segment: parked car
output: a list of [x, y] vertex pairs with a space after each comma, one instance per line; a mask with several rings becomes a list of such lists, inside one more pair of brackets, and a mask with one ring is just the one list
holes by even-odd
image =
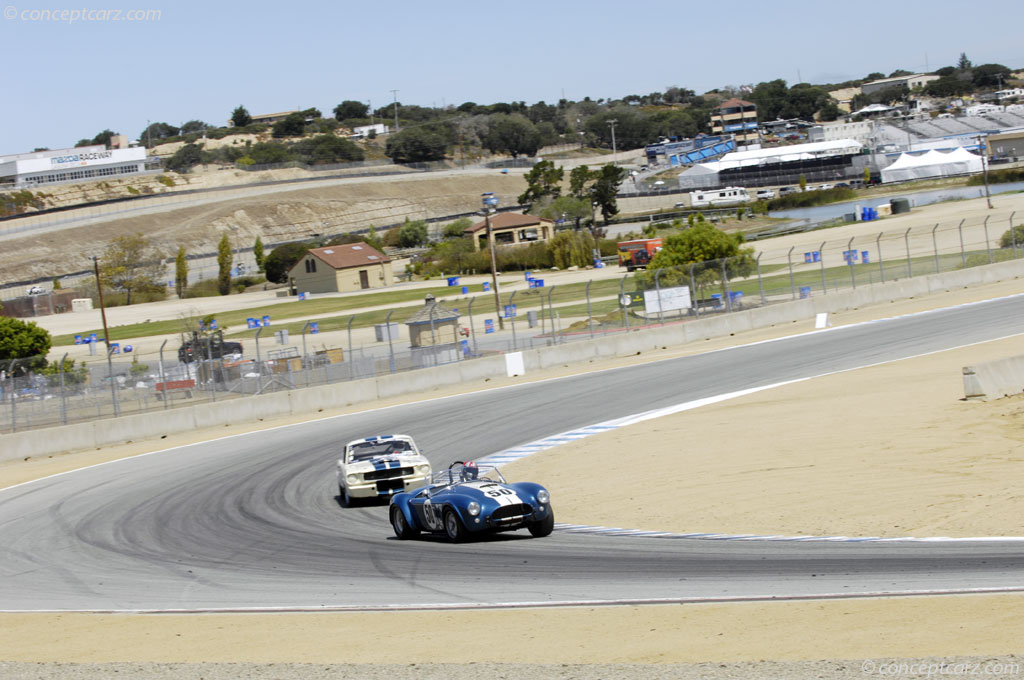
[[839, 182], [834, 185], [836, 189], [837, 188], [851, 188], [850, 184], [849, 184], [845, 182]]
[[776, 192], [772, 190], [768, 189], [758, 190], [755, 197], [759, 200], [770, 200], [776, 197]]
[[796, 187], [788, 186], [786, 187], [782, 187], [779, 191], [779, 196], [783, 196], [799, 192]]
[[392, 498], [389, 515], [394, 534], [400, 539], [411, 539], [423, 531], [445, 535], [453, 542], [460, 542], [472, 536], [527, 528], [534, 537], [548, 536], [554, 529], [554, 516], [550, 504], [550, 494], [542, 485], [526, 482], [508, 483], [496, 467], [470, 462], [455, 461], [445, 470], [437, 473], [430, 484], [409, 493], [399, 493]]
[[819, 185], [818, 189], [821, 190], [830, 190], [834, 188], [833, 184], [824, 183], [820, 185]]
[[209, 356], [207, 352], [206, 339], [201, 338], [196, 341], [188, 340], [179, 347], [178, 358], [181, 363], [192, 363], [198, 356], [198, 360], [213, 359], [220, 359], [227, 356], [243, 354], [243, 346], [241, 342], [223, 341], [218, 334], [209, 338]]

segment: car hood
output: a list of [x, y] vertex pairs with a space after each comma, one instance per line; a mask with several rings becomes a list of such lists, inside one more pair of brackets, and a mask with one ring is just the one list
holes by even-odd
[[415, 454], [411, 455], [392, 455], [382, 456], [366, 460], [349, 463], [345, 469], [350, 473], [360, 473], [378, 470], [383, 470], [421, 465], [429, 465], [429, 461], [422, 455]]

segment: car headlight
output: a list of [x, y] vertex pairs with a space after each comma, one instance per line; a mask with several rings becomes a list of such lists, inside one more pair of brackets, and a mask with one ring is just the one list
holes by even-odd
[[421, 476], [427, 476], [430, 472], [430, 465], [420, 465], [416, 466], [416, 470], [417, 474]]
[[347, 481], [349, 484], [353, 484], [358, 483], [358, 476], [353, 474], [351, 474], [347, 476]]
[[480, 504], [474, 501], [472, 501], [468, 504], [467, 509], [468, 513], [472, 516], [476, 516], [480, 514], [481, 508]]
[[541, 489], [537, 494], [537, 499], [539, 503], [543, 504], [547, 504], [550, 498], [549, 494], [547, 490]]

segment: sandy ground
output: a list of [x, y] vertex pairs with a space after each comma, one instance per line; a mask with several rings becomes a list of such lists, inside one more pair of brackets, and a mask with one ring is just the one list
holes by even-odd
[[[1021, 499], [1012, 482], [1020, 477], [1024, 447], [1024, 402], [1018, 397], [985, 403], [962, 401], [962, 365], [1020, 353], [1020, 337], [806, 381], [700, 409], [700, 429], [694, 427], [695, 412], [683, 413], [551, 450], [509, 467], [508, 475], [534, 477], [555, 490], [560, 521], [671, 530], [796, 534], [953, 535], [1020, 534]], [[341, 672], [349, 664], [427, 664], [457, 660], [464, 664], [549, 664], [526, 673], [514, 665], [479, 666], [478, 671], [523, 677], [769, 677], [766, 668], [779, 677], [862, 677], [861, 659], [999, 657], [1019, 652], [1024, 628], [1024, 595], [1011, 595], [534, 610], [242, 615], [201, 615], [9, 614], [0, 616], [0, 660], [47, 663], [43, 666], [11, 666], [12, 677], [107, 677], [122, 667], [54, 666], [54, 662], [145, 664], [126, 667], [133, 677], [171, 677], [163, 664], [178, 662], [217, 664], [248, 662], [246, 677], [350, 677]], [[681, 470], [666, 485], [683, 488], [678, 506], [662, 509], [644, 501], [658, 495], [626, 485], [609, 486], [602, 471], [619, 462], [627, 435], [630, 450], [654, 466]], [[831, 316], [834, 326], [1022, 292], [1021, 282], [1009, 282]], [[153, 448], [139, 445], [0, 466], [1, 486]], [[653, 360], [811, 330], [810, 321], [591, 366], [595, 368]], [[236, 677], [241, 668], [202, 665], [193, 677]], [[500, 385], [575, 372], [568, 369], [496, 382]], [[204, 437], [194, 432], [161, 443], [169, 447]], [[379, 642], [401, 630], [401, 649]], [[783, 666], [727, 665], [766, 660], [784, 662]], [[426, 665], [422, 674], [438, 678], [450, 672]], [[710, 661], [724, 664], [710, 668], [674, 665]], [[824, 658], [856, 661], [791, 665]], [[637, 667], [595, 666], [591, 664], [657, 664]], [[603, 504], [587, 503], [600, 493]], [[368, 666], [365, 676], [384, 667]], [[321, 667], [274, 664], [327, 664]]]

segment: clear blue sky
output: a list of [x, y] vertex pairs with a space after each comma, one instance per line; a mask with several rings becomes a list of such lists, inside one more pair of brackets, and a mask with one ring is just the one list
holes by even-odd
[[[900, 68], [915, 71], [952, 65], [962, 51], [976, 64], [995, 62], [1024, 69], [1024, 44], [1019, 37], [1024, 11], [1022, 0], [927, 0], [769, 1], [647, 0], [641, 3], [617, 1], [522, 0], [491, 2], [456, 0], [370, 2], [193, 2], [189, 0], [109, 0], [51, 1], [0, 0], [0, 93], [0, 154], [63, 147], [108, 128], [136, 138], [150, 120], [180, 125], [191, 118], [222, 126], [239, 103], [255, 114], [316, 106], [327, 115], [342, 99], [371, 100], [374, 108], [390, 102], [395, 88], [402, 103], [428, 106], [466, 102], [547, 101], [611, 98], [660, 91], [673, 84], [698, 91], [781, 78], [789, 82], [835, 82]], [[159, 9], [160, 19], [144, 21], [34, 21], [32, 11], [117, 9]]]

